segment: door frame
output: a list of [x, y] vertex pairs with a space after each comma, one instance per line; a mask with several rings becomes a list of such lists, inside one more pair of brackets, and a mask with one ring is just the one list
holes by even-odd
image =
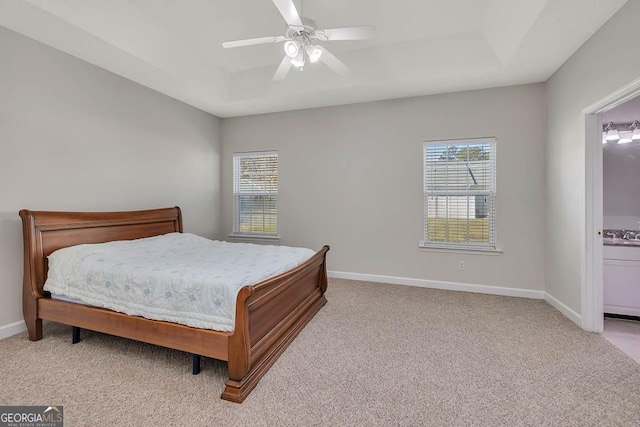
[[603, 249], [602, 240], [603, 218], [603, 176], [602, 113], [640, 95], [640, 78], [634, 81], [585, 108], [582, 112], [584, 120], [585, 162], [585, 224], [582, 245], [581, 267], [582, 271], [581, 296], [581, 325], [584, 330], [601, 333], [604, 329], [603, 278]]

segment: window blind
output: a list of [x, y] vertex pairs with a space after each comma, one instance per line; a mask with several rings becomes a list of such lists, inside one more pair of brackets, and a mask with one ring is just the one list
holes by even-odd
[[277, 236], [278, 169], [278, 153], [274, 151], [264, 152], [240, 153], [234, 154], [234, 174], [233, 178], [234, 210], [233, 233], [239, 235]]
[[440, 246], [450, 247], [496, 249], [496, 138], [479, 139], [427, 142], [423, 145], [424, 169], [424, 239], [420, 244], [427, 247]]

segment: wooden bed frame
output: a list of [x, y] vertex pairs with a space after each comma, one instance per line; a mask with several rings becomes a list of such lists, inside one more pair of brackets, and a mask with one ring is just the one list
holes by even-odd
[[330, 248], [326, 245], [305, 263], [287, 272], [252, 286], [244, 286], [238, 293], [234, 333], [201, 329], [128, 315], [109, 310], [53, 299], [43, 288], [47, 275], [47, 256], [55, 250], [77, 244], [136, 239], [174, 232], [183, 232], [180, 207], [128, 212], [89, 213], [77, 212], [53, 212], [20, 210], [23, 226], [24, 253], [23, 312], [30, 340], [35, 341], [42, 339], [42, 319], [136, 340], [213, 358], [228, 361], [229, 378], [221, 397], [232, 402], [242, 402], [255, 387], [260, 379], [290, 343], [326, 302], [324, 294], [327, 288], [326, 253]]

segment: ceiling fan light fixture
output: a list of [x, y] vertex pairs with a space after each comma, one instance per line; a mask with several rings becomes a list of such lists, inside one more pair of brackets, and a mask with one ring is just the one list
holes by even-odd
[[310, 45], [306, 47], [306, 51], [309, 57], [309, 59], [311, 63], [315, 63], [320, 58], [322, 54], [322, 50], [319, 46]]
[[294, 40], [289, 40], [284, 44], [284, 48], [285, 52], [288, 56], [292, 58], [296, 58], [299, 54], [300, 46], [299, 42], [298, 42]]
[[291, 59], [291, 64], [296, 67], [301, 68], [305, 65], [304, 57], [304, 53], [302, 52], [300, 52], [297, 56]]

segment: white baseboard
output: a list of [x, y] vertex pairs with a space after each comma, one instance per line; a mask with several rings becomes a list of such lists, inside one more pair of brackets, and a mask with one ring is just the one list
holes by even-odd
[[328, 271], [328, 277], [332, 278], [367, 281], [438, 289], [487, 294], [538, 299], [543, 299], [569, 319], [581, 327], [581, 316], [564, 304], [546, 292], [541, 291], [513, 288], [509, 288], [463, 283], [437, 281], [400, 277], [355, 273], [335, 271]]
[[0, 339], [6, 338], [24, 331], [27, 329], [24, 321], [19, 321], [6, 325], [0, 326]]
[[377, 275], [355, 273], [335, 271], [328, 271], [328, 277], [333, 278], [367, 281], [420, 287], [427, 288], [478, 293], [536, 299], [545, 299], [545, 292], [541, 291], [513, 288], [508, 288], [492, 286], [428, 280], [400, 277]]
[[544, 299], [551, 305], [572, 321], [582, 328], [582, 322], [581, 315], [574, 311], [563, 303], [554, 297], [547, 293], [545, 293]]

